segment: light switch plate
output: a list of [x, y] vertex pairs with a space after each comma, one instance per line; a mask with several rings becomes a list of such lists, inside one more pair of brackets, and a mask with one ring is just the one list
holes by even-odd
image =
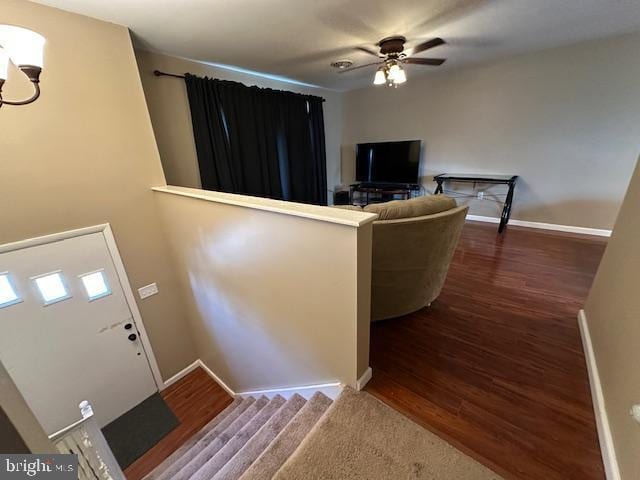
[[157, 294], [159, 291], [156, 283], [153, 283], [146, 286], [144, 286], [138, 289], [138, 291], [140, 299], [144, 299], [150, 296]]

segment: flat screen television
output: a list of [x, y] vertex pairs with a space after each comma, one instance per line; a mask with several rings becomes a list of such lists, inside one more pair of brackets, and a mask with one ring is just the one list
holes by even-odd
[[388, 184], [419, 184], [419, 167], [421, 140], [413, 140], [411, 141], [400, 141], [358, 144], [356, 150], [356, 178], [357, 182]]

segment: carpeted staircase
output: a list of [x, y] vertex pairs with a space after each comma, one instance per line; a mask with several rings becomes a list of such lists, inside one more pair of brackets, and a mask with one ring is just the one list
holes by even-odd
[[334, 402], [318, 391], [308, 401], [297, 394], [286, 400], [280, 396], [237, 399], [197, 434], [147, 476], [144, 480], [342, 480], [346, 479], [363, 480], [413, 479], [432, 480], [500, 480], [501, 477], [436, 436], [366, 393], [346, 387]]
[[271, 479], [297, 448], [332, 403], [324, 394], [317, 392], [308, 400], [296, 394], [287, 400], [278, 395], [269, 400], [265, 397], [255, 398], [251, 397], [237, 398], [222, 412], [149, 474], [144, 480], [223, 480], [240, 479], [244, 480]]

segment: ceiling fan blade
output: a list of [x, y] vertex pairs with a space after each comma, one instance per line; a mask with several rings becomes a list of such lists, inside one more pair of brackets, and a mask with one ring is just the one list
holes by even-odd
[[437, 37], [417, 45], [411, 49], [411, 56], [416, 54], [447, 43], [442, 39]]
[[410, 57], [402, 60], [403, 63], [410, 64], [423, 65], [438, 66], [443, 64], [447, 60], [442, 58], [414, 58]]
[[383, 64], [385, 62], [381, 61], [380, 62], [376, 62], [357, 66], [345, 69], [339, 70], [338, 71], [339, 74], [350, 72], [356, 70], [367, 67], [375, 65]]
[[355, 49], [363, 52], [376, 57], [381, 57], [381, 55], [377, 52], [373, 50], [366, 47], [355, 47]]

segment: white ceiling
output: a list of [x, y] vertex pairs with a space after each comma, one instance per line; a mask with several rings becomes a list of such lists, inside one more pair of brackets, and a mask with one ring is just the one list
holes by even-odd
[[133, 31], [138, 47], [192, 59], [232, 65], [261, 72], [283, 76], [308, 83], [339, 90], [346, 90], [370, 85], [374, 68], [339, 75], [328, 63], [341, 58], [349, 58], [359, 65], [376, 59], [354, 50], [354, 46], [372, 46], [383, 37], [395, 34], [406, 35], [410, 45], [439, 35], [449, 43], [419, 56], [447, 57], [449, 61], [440, 67], [407, 66], [407, 77], [476, 62], [628, 32], [640, 30], [640, 0], [106, 0], [35, 0], [41, 3], [127, 26]]

